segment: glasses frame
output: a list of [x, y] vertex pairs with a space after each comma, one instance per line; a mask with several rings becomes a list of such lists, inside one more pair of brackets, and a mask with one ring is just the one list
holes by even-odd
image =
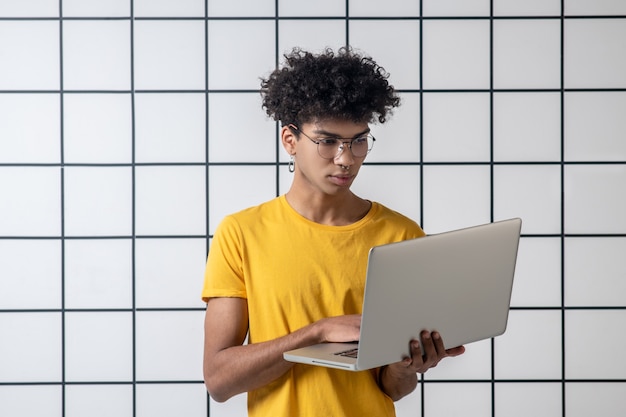
[[365, 154], [361, 156], [357, 156], [353, 154], [352, 147], [354, 141], [358, 140], [363, 138], [363, 136], [357, 137], [352, 139], [348, 138], [330, 137], [322, 139], [334, 139], [338, 141], [337, 151], [333, 157], [323, 157], [320, 151], [320, 146], [321, 140], [316, 140], [312, 138], [305, 133], [294, 124], [290, 124], [289, 126], [291, 129], [303, 134], [304, 136], [312, 142], [317, 145], [317, 150], [318, 154], [321, 158], [329, 160], [333, 160], [340, 156], [345, 150], [346, 143], [351, 153], [354, 158], [365, 158], [373, 148], [376, 139], [371, 133], [367, 133], [366, 136], [371, 139], [371, 145]]

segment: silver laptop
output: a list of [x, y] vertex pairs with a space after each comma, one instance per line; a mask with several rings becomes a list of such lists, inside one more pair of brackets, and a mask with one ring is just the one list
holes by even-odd
[[356, 371], [369, 369], [400, 361], [410, 355], [409, 342], [418, 338], [422, 330], [436, 330], [441, 333], [446, 349], [502, 335], [506, 328], [522, 220], [517, 218], [370, 248], [369, 252], [359, 343], [325, 343], [284, 352], [284, 358], [289, 361]]

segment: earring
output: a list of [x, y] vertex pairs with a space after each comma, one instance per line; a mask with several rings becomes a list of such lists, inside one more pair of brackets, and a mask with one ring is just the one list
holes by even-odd
[[291, 155], [288, 167], [289, 172], [292, 173], [295, 171], [295, 160], [293, 155]]

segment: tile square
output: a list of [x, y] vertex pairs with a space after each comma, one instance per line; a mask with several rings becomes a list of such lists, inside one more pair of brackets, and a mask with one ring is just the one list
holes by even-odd
[[278, 2], [278, 12], [279, 16], [319, 16], [323, 17], [332, 16], [346, 16], [346, 3], [333, 0], [319, 0], [315, 2], [312, 2], [308, 0], [291, 0], [287, 2], [284, 1]]
[[466, 351], [460, 356], [452, 358], [448, 358], [439, 363], [436, 368], [429, 370], [425, 376], [426, 381], [435, 380], [457, 380], [461, 379], [480, 380], [490, 380], [491, 376], [491, 340], [489, 339], [472, 343], [465, 345]]
[[[209, 162], [272, 162], [276, 160], [277, 146], [277, 124], [269, 118], [261, 107], [261, 99], [258, 93], [209, 93], [209, 122], [208, 126], [209, 142]], [[280, 152], [286, 154], [281, 145]]]
[[587, 383], [567, 383], [565, 392], [567, 417], [583, 417], [591, 415], [595, 415], [605, 417], [622, 417], [626, 404], [626, 383], [622, 382], [613, 382], [596, 383], [591, 382]]
[[[496, 383], [495, 390], [495, 415], [511, 417], [524, 417], [528, 416], [539, 417], [551, 417], [559, 415], [563, 415], [562, 406], [562, 386], [558, 383]], [[534, 399], [529, 402], [529, 398]]]
[[[63, 0], [62, 5], [64, 17], [130, 17], [131, 7], [131, 0], [109, 0], [105, 2], [98, 0]], [[135, 0], [135, 4], [139, 2]]]
[[70, 90], [129, 90], [131, 83], [131, 41], [130, 22], [125, 20], [92, 20], [86, 21], [70, 20], [63, 23], [63, 74], [64, 88]]
[[[210, 166], [209, 171], [209, 206], [208, 210], [209, 228], [209, 234], [213, 234], [217, 226], [226, 215], [233, 213], [269, 200], [276, 196], [276, 168], [272, 166]], [[229, 178], [227, 183], [223, 178]], [[285, 168], [284, 175], [288, 174]]]
[[199, 296], [201, 281], [206, 266], [207, 244], [206, 239], [138, 239], [136, 243], [135, 268], [135, 292], [136, 306], [140, 308], [184, 308], [205, 307]]
[[416, 388], [413, 392], [397, 401], [394, 402], [394, 406], [396, 411], [396, 417], [414, 417], [417, 415], [415, 411], [420, 410], [422, 401], [421, 390]]
[[[283, 20], [279, 22], [278, 33], [278, 43], [279, 61], [281, 65], [284, 62], [283, 55], [291, 52], [293, 48], [297, 47], [314, 53], [318, 53], [329, 47], [336, 51], [340, 47], [346, 45], [346, 25], [345, 21], [335, 20], [310, 20], [299, 19], [295, 20]], [[263, 76], [269, 75], [269, 71], [264, 70]], [[271, 71], [274, 66], [267, 68]]]
[[[616, 360], [613, 354], [598, 354], [598, 347], [589, 334], [601, 336], [603, 345], [607, 347], [609, 352], [614, 352], [617, 348], [626, 344], [626, 333], [616, 329], [623, 329], [626, 321], [626, 310], [567, 310], [565, 318], [565, 347], [566, 351], [565, 364], [565, 377], [569, 379], [623, 379], [626, 374], [626, 361]], [[589, 358], [593, 358], [593, 366], [589, 366]]]
[[[58, 90], [60, 86], [60, 44], [59, 21], [0, 21], [0, 55], [3, 63], [0, 67], [0, 90]], [[23, 4], [23, 2], [10, 2], [18, 4]]]
[[542, 238], [522, 237], [520, 240], [511, 300], [511, 305], [517, 307], [561, 307], [561, 238]]
[[[0, 204], [0, 217], [6, 221], [0, 222], [0, 236], [59, 236], [61, 232], [61, 188], [60, 169], [47, 167], [0, 167], [0, 194], [3, 200]], [[19, 177], [19, 181], [14, 180]]]
[[519, 217], [523, 219], [522, 234], [548, 234], [561, 233], [561, 175], [559, 166], [541, 165], [534, 166], [512, 165], [499, 165], [494, 167], [494, 211], [496, 219]]
[[[285, 194], [290, 189], [293, 179], [293, 174], [288, 172], [287, 164], [283, 166], [279, 167], [276, 171], [277, 180], [279, 189], [277, 195]], [[356, 189], [352, 188], [353, 192]], [[363, 170], [359, 171], [363, 173]]]
[[66, 387], [65, 417], [81, 417], [85, 416], [96, 417], [106, 417], [110, 416], [123, 417], [133, 417], [133, 390], [132, 385], [93, 385], [70, 385]]
[[[202, 381], [203, 331], [204, 311], [179, 311], [177, 312], [138, 312], [136, 316], [136, 360], [137, 380], [144, 381], [166, 380], [171, 381]], [[158, 366], [154, 366], [155, 362]]]
[[32, 240], [0, 240], [0, 300], [0, 309], [60, 309], [62, 304], [61, 299], [62, 292], [61, 285], [62, 261], [61, 242], [57, 240]]
[[[136, 189], [135, 193], [136, 231], [137, 235], [206, 235], [206, 168], [202, 166], [144, 166], [136, 168]], [[222, 183], [227, 186], [226, 182], [222, 178]]]
[[491, 383], [449, 383], [441, 384], [437, 383], [435, 384], [427, 384], [424, 389], [424, 396], [425, 402], [424, 415], [430, 417], [444, 417], [464, 415], [482, 416], [491, 415]]
[[212, 415], [225, 416], [247, 416], [247, 394], [243, 393], [230, 398], [229, 400], [225, 402], [219, 403], [209, 397], [209, 405], [210, 411]]
[[400, 93], [401, 104], [399, 108], [394, 109], [393, 113], [384, 124], [377, 123], [370, 125], [372, 134], [375, 136], [376, 140], [374, 147], [367, 157], [366, 162], [420, 162], [421, 158], [420, 139], [420, 98], [419, 93]]
[[489, 0], [423, 0], [423, 16], [435, 17], [442, 16], [489, 16], [490, 11], [489, 4], [490, 4]]
[[69, 163], [132, 163], [132, 117], [131, 98], [130, 94], [64, 94], [64, 162]]
[[[61, 386], [31, 385], [22, 385], [12, 386], [3, 386], [0, 392], [0, 415], [15, 417], [30, 417], [34, 416], [63, 417], [62, 392]], [[36, 398], [36, 402], [32, 400]]]
[[565, 143], [564, 155], [566, 161], [626, 161], [626, 142], [624, 134], [626, 130], [626, 92], [586, 92], [582, 93], [570, 92], [565, 94], [565, 111], [564, 115]]
[[[350, 44], [357, 49], [374, 58], [378, 64], [390, 74], [389, 83], [398, 89], [420, 89], [419, 71], [420, 65], [419, 47], [420, 41], [420, 20], [406, 20], [356, 20], [350, 23]], [[397, 50], [402, 50], [402, 59], [398, 59]], [[387, 2], [383, 3], [373, 2], [375, 4], [387, 7]], [[402, 4], [417, 5], [417, 2], [403, 2]], [[391, 49], [389, 45], [395, 45]]]
[[522, 2], [515, 0], [493, 0], [493, 10], [494, 16], [560, 16], [561, 12], [561, 4], [560, 0], [526, 0]]
[[[173, 416], [179, 415], [183, 409], [186, 416], [207, 416], [207, 392], [203, 383], [197, 384], [139, 384], [136, 388], [136, 417]], [[247, 411], [244, 407], [241, 414], [221, 414], [224, 415], [245, 415]]]
[[115, 308], [133, 308], [133, 299], [132, 276], [133, 270], [132, 259], [133, 251], [131, 239], [109, 239], [105, 240], [93, 239], [86, 240], [65, 240], [65, 307], [72, 309]]
[[[205, 0], [182, 0], [172, 1], [162, 0], [158, 1], [152, 0], [133, 0], [135, 16], [140, 17], [204, 17], [205, 13]], [[217, 2], [211, 1], [209, 4]]]
[[561, 41], [560, 28], [561, 24], [559, 20], [498, 20], [494, 21], [493, 46], [493, 78], [494, 87], [503, 89], [560, 88], [561, 82], [560, 64], [561, 54]]
[[67, 236], [128, 236], [132, 234], [132, 169], [128, 167], [65, 167], [65, 214], [65, 231]]
[[65, 363], [66, 379], [73, 382], [92, 381], [131, 381], [133, 377], [133, 329], [132, 312], [71, 312], [65, 314]]
[[490, 161], [490, 99], [487, 93], [425, 93], [423, 99], [423, 157], [425, 162]]
[[[275, 17], [276, 4], [283, 3], [289, 4], [294, 3], [294, 1], [284, 2], [276, 2], [273, 0], [239, 0], [235, 2], [223, 1], [212, 1], [208, 2], [208, 17]], [[323, 5], [319, 3], [315, 5], [320, 9], [323, 9]]]
[[23, 1], [16, 2], [8, 1], [0, 3], [0, 16], [9, 18], [40, 17], [59, 17], [59, 4], [57, 0], [21, 0]]
[[569, 0], [564, 3], [565, 15], [569, 16], [576, 15], [626, 15], [626, 3], [612, 0], [595, 0], [591, 2], [586, 0]]
[[135, 96], [135, 139], [136, 161], [149, 163], [170, 162], [204, 162], [206, 158], [206, 99], [205, 94], [188, 93], [184, 94], [170, 93], [164, 94], [158, 93], [142, 94], [138, 92]]
[[428, 89], [489, 89], [490, 62], [489, 43], [489, 22], [478, 20], [428, 20], [423, 22], [423, 54], [422, 58], [423, 74], [423, 88]]
[[626, 237], [610, 237], [604, 238], [598, 237], [596, 238], [566, 238], [565, 243], [565, 269], [566, 273], [565, 286], [565, 305], [570, 306], [626, 306], [626, 261], [624, 257], [626, 253]]
[[429, 234], [437, 233], [490, 222], [491, 218], [491, 205], [490, 168], [486, 166], [425, 166], [423, 173], [423, 186], [424, 228]]
[[525, 92], [523, 93], [494, 93], [494, 100], [493, 113], [494, 161], [559, 161], [561, 157], [561, 105], [559, 93], [537, 93]]
[[[135, 89], [140, 90], [204, 90], [206, 85], [205, 76], [205, 25], [203, 21], [187, 20], [169, 20], [165, 21], [151, 20], [141, 20], [135, 22], [134, 43], [134, 61]], [[226, 66], [223, 62], [229, 62], [223, 60], [221, 65]]]
[[[208, 81], [210, 89], [249, 89], [258, 90], [260, 86], [260, 78], [268, 75], [276, 67], [275, 40], [276, 34], [274, 21], [264, 20], [231, 20], [227, 21], [208, 21]], [[239, 53], [246, 50], [245, 54]]]
[[2, 312], [0, 316], [0, 333], [3, 341], [0, 345], [0, 382], [60, 382], [62, 375], [62, 368], [61, 313], [29, 313], [25, 312], [11, 313]]
[[624, 41], [626, 37], [626, 26], [623, 19], [566, 19], [564, 29], [564, 72], [565, 88], [626, 88], [626, 49]]
[[[539, 310], [525, 311], [514, 310], [510, 312], [506, 332], [495, 339], [494, 353], [495, 361], [495, 379], [560, 379], [562, 372], [561, 366], [562, 352], [561, 336], [562, 332], [560, 311], [543, 311]], [[541, 355], [529, 355], [529, 343], [532, 339], [541, 341]]]
[[401, 16], [419, 16], [420, 12], [419, 2], [408, 2], [404, 0], [392, 0], [384, 2], [374, 2], [367, 0], [351, 0], [349, 3], [349, 8], [350, 16], [361, 17], [361, 16], [370, 17]]
[[[420, 203], [420, 170], [418, 165], [370, 165], [362, 167], [351, 188], [354, 193], [363, 198], [378, 202], [418, 222], [421, 214]], [[397, 187], [391, 186], [389, 182], [385, 181], [381, 181], [381, 178], [392, 178], [402, 182], [403, 190], [400, 194]]]
[[58, 94], [0, 94], [0, 153], [0, 163], [60, 163], [61, 144], [60, 139], [60, 99]]
[[626, 233], [626, 217], [623, 215], [626, 211], [626, 165], [567, 165], [565, 169], [564, 187], [565, 191], [565, 232], [570, 233]]

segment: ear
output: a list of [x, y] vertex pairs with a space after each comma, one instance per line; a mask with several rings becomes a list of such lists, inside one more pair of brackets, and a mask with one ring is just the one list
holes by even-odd
[[287, 126], [283, 126], [280, 131], [281, 141], [284, 148], [289, 155], [294, 155], [296, 152], [296, 144], [298, 140], [297, 136], [294, 133], [291, 128]]

